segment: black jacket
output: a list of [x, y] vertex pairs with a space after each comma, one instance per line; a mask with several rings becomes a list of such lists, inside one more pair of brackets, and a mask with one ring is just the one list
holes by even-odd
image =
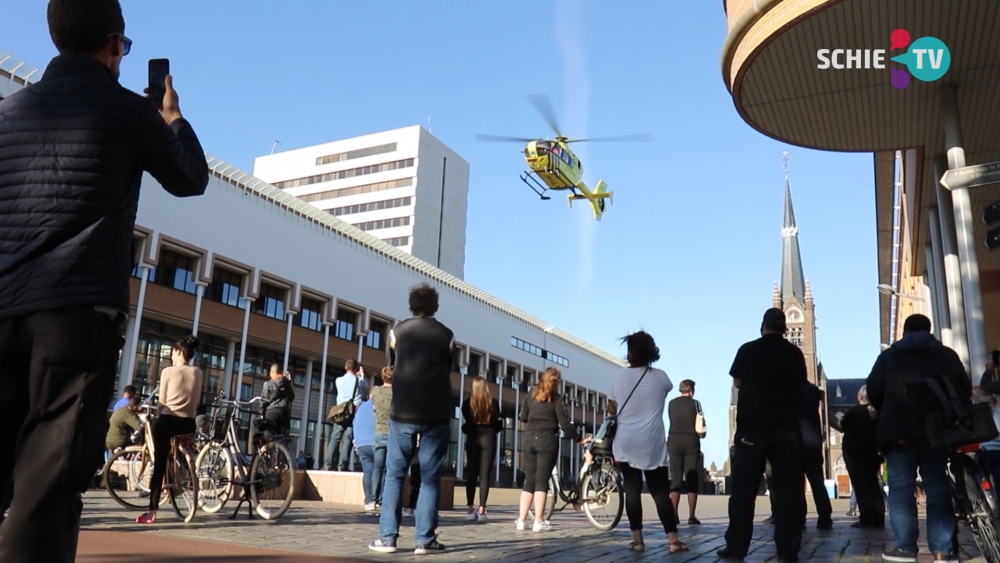
[[807, 383], [802, 386], [802, 409], [799, 421], [800, 431], [802, 439], [803, 449], [807, 452], [821, 455], [824, 443], [824, 438], [819, 409], [823, 399], [823, 392], [815, 384]]
[[390, 407], [390, 419], [399, 423], [423, 425], [447, 425], [454, 416], [451, 377], [455, 347], [453, 331], [433, 317], [415, 317], [400, 322], [390, 330], [387, 359], [393, 370], [393, 395]]
[[0, 101], [0, 318], [68, 307], [108, 306], [127, 311], [129, 302], [129, 276], [134, 260], [132, 240], [142, 174], [146, 170], [172, 194], [180, 197], [200, 195], [207, 189], [208, 171], [204, 153], [190, 125], [182, 118], [167, 126], [153, 102], [120, 86], [107, 67], [92, 58], [80, 55], [60, 55], [52, 60], [40, 81]]
[[926, 443], [925, 424], [920, 410], [907, 392], [906, 383], [932, 377], [948, 378], [960, 395], [968, 398], [971, 394], [971, 382], [962, 362], [953, 350], [942, 345], [934, 336], [927, 332], [910, 332], [879, 355], [867, 380], [867, 392], [871, 405], [880, 413], [876, 440], [880, 446], [890, 442], [904, 441], [919, 446]]
[[269, 409], [290, 409], [295, 398], [295, 392], [291, 381], [284, 377], [274, 379], [270, 379], [263, 384], [262, 399], [263, 407], [265, 412]]

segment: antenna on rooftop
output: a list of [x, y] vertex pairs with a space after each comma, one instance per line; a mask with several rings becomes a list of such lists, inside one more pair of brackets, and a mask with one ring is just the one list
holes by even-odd
[[282, 144], [277, 140], [274, 140], [270, 154], [273, 154], [278, 145]]
[[431, 117], [428, 117], [428, 132], [431, 133], [432, 133], [432, 121]]

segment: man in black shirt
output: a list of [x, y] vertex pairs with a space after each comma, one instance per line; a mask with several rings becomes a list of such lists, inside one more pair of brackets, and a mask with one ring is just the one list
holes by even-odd
[[775, 543], [780, 561], [798, 561], [805, 515], [805, 500], [803, 486], [802, 443], [799, 422], [802, 405], [802, 387], [807, 381], [807, 369], [802, 351], [784, 338], [786, 327], [784, 313], [778, 309], [769, 309], [764, 315], [760, 339], [744, 344], [738, 351], [730, 372], [738, 391], [736, 431], [732, 460], [732, 493], [729, 503], [729, 526], [725, 535], [727, 546], [718, 552], [720, 558], [741, 559], [747, 555], [752, 537], [755, 500], [766, 462], [770, 463], [774, 480]]
[[[389, 333], [388, 362], [393, 371], [393, 394], [390, 406], [390, 425], [387, 439], [386, 474], [383, 489], [383, 501], [380, 519], [380, 538], [369, 543], [369, 550], [394, 554], [399, 533], [403, 483], [414, 456], [418, 459], [421, 474], [417, 504], [415, 508], [415, 555], [444, 551], [445, 547], [436, 540], [440, 481], [444, 460], [449, 447], [450, 423], [453, 416], [451, 374], [454, 357], [454, 336], [451, 330], [434, 318], [438, 308], [439, 296], [434, 288], [425, 283], [410, 289], [409, 306], [414, 317], [397, 324]], [[415, 434], [420, 436], [420, 448], [415, 448]]]
[[134, 261], [133, 236], [142, 177], [145, 170], [170, 193], [179, 197], [203, 195], [209, 179], [205, 155], [191, 126], [181, 115], [171, 76], [167, 76], [161, 104], [124, 88], [118, 81], [123, 60], [131, 48], [118, 0], [49, 0], [47, 11], [49, 34], [59, 53], [48, 65], [39, 81], [0, 101], [0, 366], [0, 429], [0, 487], [17, 474], [10, 514], [0, 531], [0, 561], [6, 563], [75, 561], [82, 504], [81, 496], [101, 466], [122, 340], [120, 333], [129, 308], [129, 280]]
[[824, 433], [822, 427], [819, 410], [823, 400], [823, 392], [814, 384], [810, 382], [802, 386], [802, 412], [800, 422], [800, 426], [803, 443], [803, 462], [805, 475], [810, 485], [818, 516], [817, 529], [827, 530], [832, 529], [832, 506], [825, 486], [824, 463]]

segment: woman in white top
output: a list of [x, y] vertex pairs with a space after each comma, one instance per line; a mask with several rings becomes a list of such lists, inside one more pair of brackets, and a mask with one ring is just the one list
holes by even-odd
[[173, 345], [172, 352], [172, 366], [165, 368], [161, 374], [159, 384], [159, 414], [153, 427], [154, 466], [150, 482], [150, 510], [136, 519], [136, 523], [155, 523], [157, 510], [170, 449], [171, 439], [176, 436], [195, 433], [196, 429], [195, 419], [201, 396], [203, 375], [199, 367], [189, 365], [199, 345], [198, 338], [189, 336]]
[[670, 554], [689, 550], [677, 537], [677, 519], [670, 498], [670, 482], [667, 464], [667, 451], [663, 415], [666, 398], [673, 385], [666, 373], [650, 366], [661, 357], [654, 341], [648, 333], [641, 331], [622, 338], [627, 347], [629, 367], [623, 368], [614, 375], [609, 394], [609, 414], [617, 414], [617, 429], [611, 448], [624, 478], [626, 512], [634, 538], [628, 548], [637, 551], [644, 551], [641, 498], [643, 475], [656, 507], [659, 518], [668, 536]]

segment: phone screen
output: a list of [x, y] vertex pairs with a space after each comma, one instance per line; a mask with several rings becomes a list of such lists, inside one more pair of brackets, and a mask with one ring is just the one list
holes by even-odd
[[169, 72], [169, 59], [153, 59], [149, 61], [149, 81], [148, 85], [149, 91], [149, 97], [156, 103], [158, 107], [162, 107], [163, 98], [165, 94], [165, 79]]

